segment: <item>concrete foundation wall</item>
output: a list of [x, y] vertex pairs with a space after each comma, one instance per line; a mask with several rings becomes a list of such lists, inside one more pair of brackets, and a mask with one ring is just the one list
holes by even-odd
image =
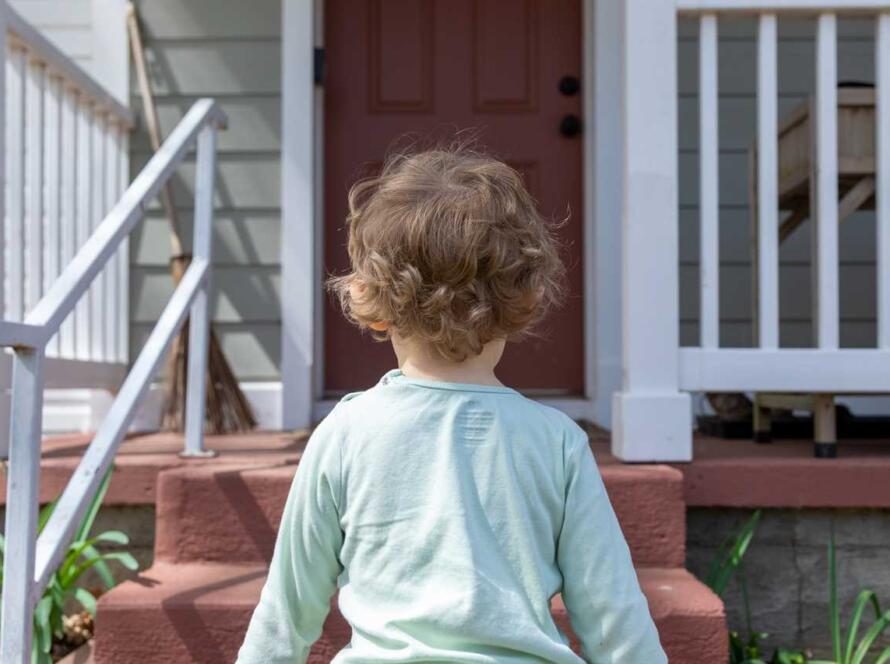
[[[890, 510], [764, 510], [760, 524], [745, 558], [745, 568], [755, 630], [769, 633], [767, 657], [775, 646], [812, 649], [817, 656], [828, 658], [831, 640], [828, 619], [828, 544], [832, 525], [836, 531], [839, 595], [843, 603], [842, 624], [847, 624], [857, 593], [864, 588], [875, 590], [885, 609], [890, 602]], [[710, 562], [723, 539], [734, 535], [751, 514], [750, 510], [711, 508], [690, 508], [687, 513], [687, 567], [702, 579], [706, 575]], [[745, 632], [745, 620], [738, 583], [732, 582], [727, 590], [725, 598], [729, 627]]]

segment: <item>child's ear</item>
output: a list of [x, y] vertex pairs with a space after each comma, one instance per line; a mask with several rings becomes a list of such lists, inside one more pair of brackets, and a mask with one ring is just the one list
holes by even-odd
[[368, 326], [373, 330], [379, 332], [386, 332], [390, 326], [388, 322], [382, 321], [378, 321], [369, 324]]
[[352, 278], [349, 282], [349, 296], [352, 301], [360, 301], [363, 293], [366, 289], [366, 284], [357, 278]]

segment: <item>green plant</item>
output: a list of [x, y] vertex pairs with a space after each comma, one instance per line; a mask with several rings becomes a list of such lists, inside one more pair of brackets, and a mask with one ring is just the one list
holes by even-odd
[[[65, 605], [73, 598], [94, 618], [96, 610], [96, 594], [79, 584], [84, 573], [94, 568], [106, 589], [114, 587], [116, 581], [108, 565], [108, 561], [115, 561], [130, 570], [138, 570], [138, 563], [130, 553], [123, 551], [101, 552], [98, 547], [104, 544], [128, 545], [129, 539], [125, 533], [118, 531], [106, 531], [90, 537], [94, 522], [110, 481], [110, 471], [93, 498], [64, 558], [54, 573], [36, 606], [34, 614], [34, 635], [32, 647], [32, 664], [48, 664], [53, 661], [51, 654], [54, 639], [61, 640], [64, 636], [63, 620]], [[38, 521], [38, 534], [42, 532], [56, 505], [54, 500], [40, 510]], [[0, 564], [5, 550], [5, 541], [0, 534]], [[2, 587], [2, 571], [0, 571], [0, 587]]]
[[762, 512], [758, 509], [735, 535], [727, 538], [720, 546], [710, 565], [705, 582], [718, 596], [723, 597], [730, 582], [733, 578], [737, 579], [741, 593], [747, 633], [747, 637], [743, 637], [738, 631], [730, 631], [730, 649], [729, 658], [730, 664], [806, 664], [807, 658], [803, 652], [780, 649], [776, 649], [768, 663], [762, 656], [760, 642], [769, 635], [753, 629], [750, 605], [744, 566], [744, 557], [750, 545], [760, 520]]
[[[855, 601], [851, 619], [845, 639], [842, 630], [837, 588], [837, 567], [835, 538], [832, 531], [829, 543], [828, 557], [829, 565], [829, 621], [832, 640], [833, 660], [813, 660], [810, 664], [864, 664], [866, 658], [875, 646], [879, 637], [885, 632], [890, 624], [890, 611], [882, 612], [878, 599], [874, 591], [867, 589], [861, 590]], [[876, 614], [874, 622], [857, 643], [860, 624], [864, 614], [870, 605]], [[887, 664], [890, 660], [890, 645], [882, 650], [875, 660], [873, 664]]]

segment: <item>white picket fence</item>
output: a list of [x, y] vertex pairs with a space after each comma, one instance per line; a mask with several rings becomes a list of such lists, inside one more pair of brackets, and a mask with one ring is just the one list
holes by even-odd
[[[692, 457], [689, 392], [748, 392], [821, 394], [890, 392], [890, 0], [626, 0], [624, 20], [624, 238], [622, 274], [624, 293], [624, 386], [614, 399], [614, 451], [625, 460], [688, 460]], [[874, 16], [876, 89], [877, 341], [875, 348], [842, 348], [839, 342], [837, 15]], [[740, 14], [757, 17], [756, 257], [756, 347], [738, 348], [720, 346], [719, 332], [718, 32], [721, 17]], [[782, 17], [813, 16], [816, 27], [816, 81], [812, 122], [816, 157], [812, 178], [811, 217], [814, 224], [814, 348], [783, 348], [779, 342], [779, 258], [777, 21]], [[677, 21], [680, 16], [699, 19], [700, 339], [695, 347], [679, 346], [677, 114]]]

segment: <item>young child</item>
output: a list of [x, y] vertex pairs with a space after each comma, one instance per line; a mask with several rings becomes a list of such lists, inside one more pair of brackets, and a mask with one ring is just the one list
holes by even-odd
[[527, 331], [559, 297], [564, 272], [553, 238], [516, 172], [500, 161], [464, 150], [434, 150], [390, 159], [380, 176], [356, 184], [349, 195], [348, 248], [353, 271], [332, 283], [350, 320], [392, 343], [399, 364], [368, 391], [346, 396], [310, 436], [285, 508], [269, 575], [239, 655], [238, 664], [303, 663], [318, 636], [339, 584], [339, 609], [353, 629], [351, 643], [332, 660], [338, 663], [407, 662], [580, 663], [550, 615], [550, 598], [561, 592], [586, 661], [596, 664], [663, 664], [667, 661], [585, 434], [570, 418], [501, 384], [494, 373], [506, 343]]

